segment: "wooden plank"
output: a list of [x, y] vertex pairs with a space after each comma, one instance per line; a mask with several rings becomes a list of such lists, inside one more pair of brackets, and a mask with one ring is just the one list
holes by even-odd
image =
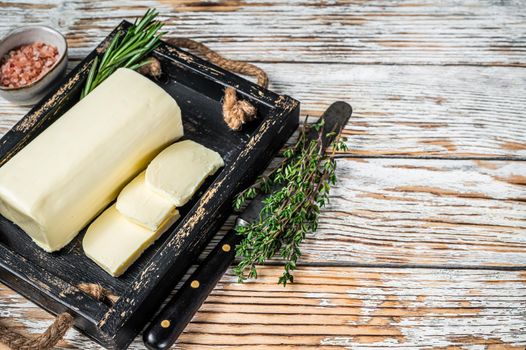
[[328, 101], [343, 100], [353, 105], [354, 113], [345, 133], [350, 137], [349, 145], [351, 154], [365, 156], [457, 157], [484, 158], [491, 157], [526, 158], [526, 120], [523, 116], [522, 106], [526, 105], [526, 70], [514, 68], [413, 66], [324, 65], [320, 64], [263, 64], [263, 68], [269, 72], [272, 88], [294, 96], [302, 102], [302, 115], [319, 116], [327, 106]]
[[[505, 158], [524, 159], [526, 155], [525, 123], [521, 113], [525, 103], [526, 79], [522, 68], [483, 68], [470, 65], [525, 66], [526, 9], [521, 1], [404, 1], [334, 1], [317, 4], [305, 1], [141, 1], [141, 5], [123, 0], [108, 2], [33, 0], [0, 2], [4, 19], [0, 24], [0, 35], [16, 24], [48, 24], [66, 32], [74, 61], [84, 57], [123, 17], [141, 15], [148, 6], [159, 7], [172, 32], [204, 41], [228, 56], [258, 62], [270, 73], [273, 89], [301, 99], [304, 114], [319, 115], [332, 99], [340, 98], [353, 103], [356, 118], [346, 127], [351, 153], [339, 161], [340, 184], [334, 190], [331, 205], [323, 212], [320, 230], [306, 241], [303, 264], [420, 264], [451, 267], [457, 265], [519, 268], [525, 266], [525, 162], [512, 161], [358, 159], [351, 156], [376, 156]], [[509, 271], [327, 267], [301, 268], [296, 277], [298, 284], [286, 289], [274, 285], [280, 270], [276, 267], [266, 267], [259, 282], [238, 286], [231, 275], [225, 277], [176, 348], [191, 349], [245, 348], [250, 349], [303, 348], [360, 349], [381, 348], [522, 349], [526, 346], [525, 273]], [[0, 285], [0, 319], [25, 331], [39, 333], [51, 322], [51, 316]], [[4, 132], [27, 111], [1, 102], [0, 107], [0, 128]], [[63, 348], [94, 349], [99, 347], [73, 330]], [[131, 349], [144, 349], [138, 339]], [[302, 64], [298, 62], [323, 62], [328, 64]], [[393, 64], [420, 66], [385, 66]]]
[[[324, 64], [262, 64], [263, 68], [269, 73], [273, 90], [293, 96], [302, 102], [302, 114], [319, 117], [331, 102], [338, 99], [347, 101], [354, 106], [354, 114], [345, 131], [349, 138], [350, 154], [362, 156], [455, 157], [485, 158], [502, 157], [518, 159], [526, 159], [526, 119], [523, 115], [523, 107], [526, 103], [526, 70], [516, 68], [412, 66], [329, 65]], [[29, 108], [17, 107], [0, 99], [0, 132], [4, 133], [26, 113]], [[77, 63], [72, 61], [70, 68]]]
[[[477, 266], [516, 268], [526, 268], [526, 162], [505, 161], [339, 158], [337, 166], [338, 182], [331, 192], [330, 204], [322, 211], [318, 231], [308, 236], [303, 245], [301, 262], [311, 264], [350, 264], [424, 265], [438, 267]], [[232, 218], [225, 227], [225, 231], [233, 225]]]
[[[526, 344], [526, 276], [525, 272], [468, 270], [363, 268], [336, 267], [326, 268], [301, 268], [296, 275], [296, 283], [286, 288], [276, 285], [276, 275], [281, 271], [275, 267], [263, 267], [261, 276], [257, 281], [242, 285], [235, 283], [235, 277], [230, 274], [224, 277], [181, 337], [175, 348], [180, 349], [369, 349], [373, 348], [388, 349], [394, 348], [407, 349], [523, 349]], [[18, 295], [0, 285], [0, 307], [2, 320], [24, 332], [39, 333], [50, 323], [51, 317]], [[95, 344], [75, 331], [69, 331], [63, 349], [99, 349]], [[130, 349], [143, 349], [141, 342], [137, 338]]]
[[340, 181], [333, 191], [331, 204], [323, 214], [319, 231], [308, 239], [305, 259], [311, 261], [341, 261], [376, 264], [381, 263], [408, 264], [490, 266], [526, 266], [526, 162], [415, 160], [383, 159], [343, 159], [337, 164]]
[[526, 203], [526, 162], [466, 160], [364, 159], [346, 159], [339, 159], [338, 170], [340, 181], [334, 190], [330, 206], [322, 213], [320, 230], [306, 240], [303, 261], [313, 263], [327, 261], [338, 263], [381, 264], [427, 264], [442, 266], [464, 265], [469, 266], [526, 266]]
[[521, 1], [469, 0], [460, 2], [455, 0], [440, 1], [424, 0], [416, 2], [404, 1], [332, 1], [319, 3], [306, 0], [200, 1], [151, 0], [138, 3], [122, 0], [103, 2], [43, 0], [1, 2], [3, 20], [0, 24], [0, 33], [4, 33], [15, 24], [49, 24], [67, 33], [74, 57], [81, 58], [122, 19], [142, 15], [146, 7], [157, 7], [169, 24], [166, 28], [177, 35], [204, 41], [225, 54], [243, 60], [273, 62], [284, 61], [407, 64], [448, 64], [525, 65], [526, 8]]

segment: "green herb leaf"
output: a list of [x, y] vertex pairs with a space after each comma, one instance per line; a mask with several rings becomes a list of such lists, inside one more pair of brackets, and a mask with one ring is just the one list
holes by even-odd
[[[285, 286], [294, 281], [292, 273], [296, 268], [301, 252], [300, 246], [308, 233], [316, 230], [320, 209], [328, 203], [330, 186], [336, 182], [336, 163], [334, 159], [335, 152], [346, 149], [345, 140], [339, 137], [333, 132], [326, 134], [330, 136], [336, 136], [331, 145], [332, 149], [331, 153], [321, 153], [322, 145], [321, 140], [324, 133], [324, 124], [323, 120], [313, 125], [309, 125], [305, 122], [304, 126], [295, 145], [286, 149], [283, 153], [285, 160], [268, 175], [258, 179], [255, 184], [239, 194], [236, 198], [234, 204], [235, 210], [239, 210], [251, 199], [255, 197], [260, 193], [269, 193], [274, 185], [282, 185], [280, 189], [273, 192], [263, 200], [263, 208], [258, 220], [248, 225], [236, 228], [237, 233], [243, 237], [242, 241], [236, 248], [236, 256], [241, 259], [234, 270], [240, 282], [250, 278], [257, 278], [257, 270], [256, 265], [264, 263], [268, 259], [278, 256], [285, 260], [283, 275], [278, 279], [278, 283]], [[318, 132], [318, 137], [314, 140], [307, 140], [307, 134], [312, 128]]]
[[99, 64], [98, 56], [94, 61], [90, 69], [89, 75], [81, 94], [81, 99], [88, 94], [120, 67], [124, 67], [136, 70], [143, 65], [147, 63], [145, 57], [159, 45], [162, 34], [158, 31], [162, 28], [163, 23], [155, 20], [159, 12], [153, 9], [149, 9], [142, 18], [134, 23], [123, 36], [122, 33], [117, 33], [111, 41]]

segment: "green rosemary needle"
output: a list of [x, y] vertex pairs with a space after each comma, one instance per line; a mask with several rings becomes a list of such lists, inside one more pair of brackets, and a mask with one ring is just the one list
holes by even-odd
[[247, 278], [257, 278], [257, 272], [256, 265], [264, 263], [268, 259], [278, 256], [285, 261], [283, 274], [277, 282], [284, 285], [293, 281], [292, 271], [296, 268], [297, 261], [301, 255], [300, 246], [308, 233], [316, 231], [320, 210], [328, 202], [330, 187], [335, 184], [336, 180], [335, 170], [336, 164], [334, 157], [336, 151], [346, 150], [345, 138], [340, 138], [332, 132], [332, 136], [337, 136], [331, 144], [332, 150], [329, 154], [322, 152], [322, 137], [325, 133], [322, 121], [312, 126], [318, 133], [317, 139], [313, 140], [306, 138], [310, 128], [305, 124], [296, 144], [286, 149], [283, 153], [285, 159], [280, 165], [268, 175], [258, 179], [255, 184], [239, 194], [234, 203], [234, 209], [239, 210], [249, 200], [254, 198], [259, 194], [270, 194], [264, 199], [262, 211], [258, 220], [245, 226], [236, 227], [236, 232], [244, 238], [236, 248], [236, 255], [241, 259], [235, 268], [235, 272], [241, 282]]
[[159, 45], [163, 33], [158, 31], [164, 26], [162, 22], [155, 20], [159, 12], [153, 9], [149, 9], [139, 21], [136, 20], [132, 26], [127, 30], [124, 35], [122, 31], [117, 32], [110, 42], [102, 58], [96, 57], [93, 62], [85, 85], [81, 93], [81, 98], [86, 96], [117, 69], [123, 67], [135, 70], [148, 62], [144, 58]]

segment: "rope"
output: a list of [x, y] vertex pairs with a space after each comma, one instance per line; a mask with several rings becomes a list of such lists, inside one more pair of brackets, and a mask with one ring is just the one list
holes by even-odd
[[[224, 69], [229, 71], [255, 77], [257, 77], [257, 84], [265, 88], [268, 86], [268, 76], [263, 70], [256, 66], [245, 62], [227, 59], [203, 44], [187, 38], [171, 38], [166, 40], [169, 44], [180, 47], [196, 51], [210, 61]], [[255, 107], [246, 100], [238, 100], [234, 87], [227, 87], [224, 92], [223, 104], [222, 108], [223, 112], [223, 117], [228, 126], [233, 130], [239, 130], [245, 123], [255, 119], [257, 111]], [[149, 63], [141, 67], [139, 70], [142, 74], [148, 74], [157, 77], [161, 74], [161, 67], [159, 61], [154, 58], [150, 58]]]
[[[69, 312], [65, 312], [58, 315], [55, 320], [48, 328], [45, 332], [38, 336], [33, 338], [28, 338], [11, 330], [4, 326], [0, 325], [0, 343], [5, 344], [13, 350], [46, 350], [51, 349], [63, 338], [66, 333], [74, 324], [74, 318]], [[80, 290], [100, 301], [112, 305], [117, 301], [118, 297], [98, 284], [91, 284], [83, 283], [78, 286]]]
[[[0, 325], [0, 342], [16, 350], [45, 350], [53, 348], [64, 336], [74, 323], [74, 317], [67, 312], [58, 315], [55, 320], [44, 333], [34, 338], [28, 338]], [[249, 63], [227, 59], [209, 48], [203, 44], [187, 38], [174, 38], [166, 40], [170, 44], [196, 51], [202, 55], [211, 62], [226, 70], [236, 73], [256, 77], [258, 85], [266, 88], [268, 84], [268, 76], [263, 70]], [[222, 108], [224, 120], [232, 130], [239, 130], [245, 123], [255, 119], [257, 110], [251, 103], [245, 100], [238, 100], [235, 89], [231, 87], [225, 88]], [[117, 301], [118, 297], [98, 284], [81, 283], [77, 287], [82, 291], [98, 300], [112, 306]], [[158, 77], [161, 73], [161, 64], [156, 58], [150, 58], [148, 63], [139, 69], [141, 73]]]
[[0, 325], [0, 341], [14, 350], [45, 350], [53, 348], [64, 336], [65, 334], [73, 324], [73, 316], [66, 312], [58, 315], [54, 321], [43, 334], [31, 339], [14, 332], [7, 328]]
[[100, 284], [88, 283], [82, 283], [77, 286], [80, 290], [100, 301], [109, 305], [115, 304], [119, 297], [115, 295], [108, 290], [103, 288]]

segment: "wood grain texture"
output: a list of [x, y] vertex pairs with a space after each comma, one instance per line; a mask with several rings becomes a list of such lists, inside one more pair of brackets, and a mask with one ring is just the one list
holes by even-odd
[[444, 1], [423, 0], [415, 1], [324, 1], [314, 2], [307, 0], [249, 0], [207, 1], [177, 0], [142, 1], [118, 0], [95, 2], [84, 0], [63, 1], [55, 0], [33, 0], [21, 2], [15, 1], [2, 2], [3, 21], [0, 25], [0, 33], [18, 23], [30, 24], [44, 21], [68, 33], [74, 56], [81, 57], [123, 18], [141, 15], [146, 7], [158, 7], [169, 24], [168, 29], [184, 36], [207, 42], [224, 54], [244, 60], [273, 62], [280, 61], [310, 62], [410, 64], [472, 64], [525, 66], [526, 8], [521, 0], [503, 1], [488, 0]]
[[[205, 42], [228, 57], [259, 63], [269, 74], [272, 89], [301, 100], [303, 115], [319, 116], [330, 102], [342, 98], [354, 106], [354, 115], [346, 130], [350, 151], [338, 160], [340, 181], [333, 191], [330, 205], [323, 211], [319, 231], [307, 239], [296, 284], [285, 289], [274, 284], [280, 268], [264, 267], [262, 280], [239, 286], [231, 274], [224, 278], [175, 348], [180, 349], [418, 349], [523, 350], [526, 346], [526, 136], [524, 109], [526, 98], [526, 7], [522, 0], [367, 1], [243, 0], [208, 1], [186, 0], [106, 1], [12, 0], [0, 2], [0, 35], [20, 24], [48, 24], [66, 33], [73, 67], [122, 19], [141, 15], [146, 7], [158, 7], [171, 32]], [[2, 285], [0, 289], [0, 318], [24, 332], [40, 333], [50, 322], [52, 317]], [[4, 132], [28, 111], [0, 100], [0, 132]], [[73, 330], [62, 345], [66, 349], [99, 349], [97, 345]], [[144, 349], [139, 339], [130, 348]], [[232, 227], [232, 217], [224, 228]], [[427, 268], [407, 268], [416, 264]]]
[[[338, 183], [333, 187], [329, 204], [321, 213], [319, 230], [308, 236], [303, 245], [301, 263], [311, 265], [327, 264], [350, 265], [422, 265], [440, 267], [487, 267], [526, 268], [526, 162], [507, 161], [451, 160], [427, 159], [376, 159], [348, 158], [342, 155], [337, 162]], [[231, 218], [222, 232], [234, 224]], [[217, 243], [222, 235], [218, 235], [212, 243]]]
[[[285, 289], [275, 284], [275, 274], [280, 272], [274, 267], [264, 267], [259, 281], [239, 285], [230, 273], [225, 276], [182, 335], [174, 349], [370, 349], [374, 348], [427, 349], [523, 349], [526, 345], [526, 275], [522, 272], [467, 270], [361, 268], [336, 267], [328, 268], [309, 267], [298, 271], [296, 284]], [[4, 287], [0, 287], [0, 304], [3, 316], [9, 316], [10, 323], [20, 331], [38, 333], [50, 323], [52, 317]], [[95, 344], [80, 337], [76, 331], [70, 331], [61, 347], [65, 349], [99, 349]], [[130, 349], [143, 349], [138, 341]]]
[[307, 240], [305, 261], [343, 261], [361, 264], [418, 264], [450, 266], [460, 265], [479, 266], [526, 266], [526, 162], [489, 162], [465, 161], [378, 159], [339, 159], [337, 172], [341, 179], [331, 194], [332, 201], [322, 215], [320, 229]]
[[362, 156], [457, 157], [482, 158], [491, 157], [526, 158], [526, 123], [521, 106], [526, 105], [526, 69], [492, 67], [382, 66], [307, 64], [299, 66], [292, 64], [263, 64], [263, 68], [269, 72], [272, 88], [292, 94], [302, 102], [302, 114], [319, 116], [327, 106], [327, 100], [345, 100], [353, 105], [354, 113], [346, 130], [349, 140], [349, 153]]
[[[185, 136], [217, 152], [224, 161], [224, 166], [204, 182], [185, 205], [178, 208], [181, 218], [164, 233], [120, 278], [112, 278], [86, 257], [81, 242], [83, 235], [79, 234], [58, 254], [47, 254], [30, 242], [28, 237], [14, 224], [4, 219], [1, 224], [0, 260], [2, 281], [35, 302], [56, 313], [63, 312], [66, 307], [76, 318], [76, 325], [92, 338], [107, 347], [119, 349], [127, 347], [150, 317], [154, 315], [160, 305], [224, 222], [231, 211], [231, 203], [236, 194], [254, 181], [297, 129], [299, 118], [299, 102], [287, 96], [278, 95], [176, 49], [161, 42], [153, 54], [160, 60], [166, 79], [157, 83], [178, 102], [183, 118]], [[64, 84], [51, 93], [2, 138], [0, 157], [4, 162], [37, 135], [72, 105], [87, 75], [87, 70], [77, 68], [67, 76]], [[258, 119], [244, 126], [241, 131], [233, 132], [225, 123], [220, 111], [224, 85], [234, 86], [259, 110]], [[110, 309], [102, 303], [95, 306], [69, 292], [80, 283], [99, 283], [120, 296]], [[99, 51], [94, 49], [79, 66], [85, 68]], [[48, 274], [35, 272], [35, 266], [42, 266]], [[47, 297], [42, 299], [42, 286], [47, 286]], [[128, 22], [122, 24], [118, 30], [132, 25]], [[31, 125], [28, 129], [19, 129], [24, 124]], [[54, 282], [58, 279], [62, 288]], [[60, 101], [70, 101], [69, 105]]]
[[[355, 141], [350, 147], [354, 154], [369, 156], [397, 156], [514, 157], [524, 159], [526, 155], [526, 126], [521, 107], [526, 104], [526, 74], [524, 69], [471, 67], [475, 65], [525, 65], [526, 9], [520, 2], [468, 1], [419, 2], [391, 1], [369, 2], [333, 1], [316, 5], [303, 1], [235, 1], [213, 2], [183, 1], [137, 2], [117, 0], [98, 3], [80, 1], [61, 2], [48, 0], [32, 3], [4, 2], [1, 9], [8, 15], [0, 25], [0, 35], [13, 27], [12, 23], [45, 24], [60, 28], [67, 36], [73, 63], [84, 57], [121, 19], [141, 15], [147, 6], [157, 6], [167, 22], [167, 31], [203, 41], [227, 56], [258, 62], [274, 62], [261, 65], [270, 74], [271, 89], [292, 95], [302, 101], [304, 113], [319, 115], [330, 100], [341, 99], [351, 102], [355, 108], [355, 115], [347, 130]], [[17, 109], [0, 103], [1, 130], [15, 122], [9, 119], [24, 115]], [[425, 66], [421, 64], [448, 64], [444, 67]], [[300, 62], [316, 62], [312, 64], [297, 64]], [[348, 63], [362, 63], [366, 65], [352, 65]], [[281, 64], [275, 62], [297, 62]]]
[[[371, 66], [365, 65], [338, 65], [316, 64], [294, 65], [296, 64], [261, 64], [270, 75], [271, 89], [293, 96], [302, 102], [302, 114], [319, 117], [332, 100], [346, 100], [354, 106], [354, 114], [345, 131], [350, 140], [348, 144], [352, 155], [371, 157], [377, 156], [430, 157], [508, 158], [526, 159], [526, 122], [522, 107], [526, 105], [526, 70], [506, 67]], [[0, 100], [0, 132], [4, 133], [18, 121], [28, 110]], [[301, 68], [301, 74], [297, 74], [297, 68]]]

